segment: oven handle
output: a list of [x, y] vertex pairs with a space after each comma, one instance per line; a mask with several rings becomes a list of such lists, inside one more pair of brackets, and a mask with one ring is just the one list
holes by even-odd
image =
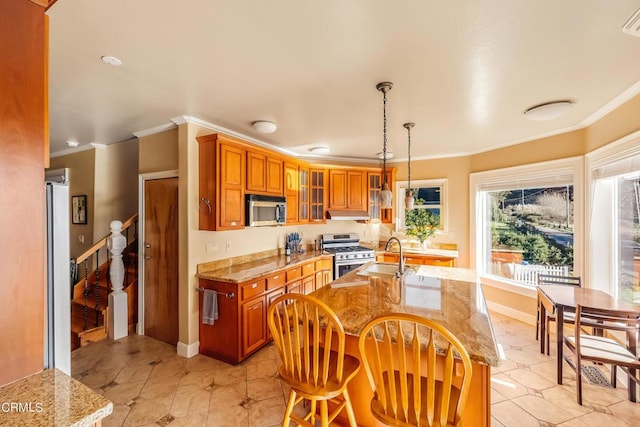
[[335, 266], [356, 265], [362, 265], [375, 260], [376, 259], [372, 258], [370, 259], [362, 259], [354, 260], [340, 261], [336, 261], [334, 262]]

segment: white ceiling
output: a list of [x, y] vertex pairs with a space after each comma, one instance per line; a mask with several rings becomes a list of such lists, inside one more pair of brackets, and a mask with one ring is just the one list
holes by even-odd
[[[393, 81], [387, 104], [389, 145], [396, 158], [406, 158], [407, 134], [402, 124], [410, 120], [416, 123], [412, 133], [412, 159], [479, 152], [586, 125], [621, 101], [640, 91], [640, 39], [621, 32], [622, 25], [640, 6], [640, 0], [485, 0], [463, 1], [435, 0], [181, 0], [63, 0], [50, 8], [50, 117], [52, 153], [68, 150], [66, 140], [77, 140], [83, 147], [90, 143], [110, 144], [132, 138], [134, 133], [172, 123], [174, 117], [191, 116], [293, 152], [308, 155], [310, 146], [329, 145], [333, 156], [372, 158], [382, 149], [382, 94], [374, 88], [379, 81]], [[521, 113], [530, 106], [558, 99], [573, 100], [576, 106], [567, 114], [549, 122], [528, 121]], [[249, 124], [256, 120], [276, 121], [279, 130], [267, 136], [256, 133]], [[104, 55], [116, 56], [124, 63], [117, 68], [99, 60]]]

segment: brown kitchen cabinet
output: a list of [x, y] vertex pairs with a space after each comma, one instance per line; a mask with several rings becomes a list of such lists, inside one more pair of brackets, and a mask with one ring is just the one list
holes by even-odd
[[250, 193], [276, 195], [283, 196], [283, 166], [284, 162], [281, 158], [277, 158], [260, 151], [248, 150], [246, 160], [247, 164], [246, 169], [247, 173], [246, 184], [246, 191]]
[[[201, 321], [199, 327], [200, 337], [200, 353], [234, 364], [238, 363], [259, 349], [271, 339], [267, 324], [267, 311], [275, 299], [286, 292], [291, 293], [310, 293], [330, 282], [332, 273], [332, 258], [323, 256], [311, 257], [303, 262], [259, 277], [253, 280], [237, 283], [199, 278], [199, 288], [215, 290], [220, 293], [217, 297], [219, 317], [212, 325], [204, 325]], [[202, 293], [200, 293], [199, 303], [200, 313], [202, 312]], [[233, 298], [227, 297], [232, 293]]]
[[310, 222], [321, 223], [326, 222], [325, 213], [327, 202], [327, 189], [326, 185], [327, 181], [327, 169], [310, 168]]
[[298, 203], [299, 207], [298, 222], [301, 223], [308, 223], [310, 218], [310, 172], [309, 167], [299, 166], [298, 170], [299, 182], [299, 189], [298, 193], [299, 197]]
[[[380, 194], [382, 186], [382, 171], [367, 172], [367, 186], [368, 210], [371, 219], [378, 219], [384, 223], [393, 223], [393, 208], [387, 209], [382, 209], [380, 206]], [[393, 190], [393, 181], [394, 169], [390, 169], [386, 172], [388, 187]]]
[[366, 210], [367, 208], [366, 191], [367, 187], [366, 180], [366, 172], [362, 170], [329, 169], [329, 209]]
[[[455, 267], [455, 258], [453, 257], [439, 256], [423, 254], [416, 254], [413, 253], [404, 255], [405, 263], [408, 265], [427, 265], [449, 267]], [[398, 262], [399, 255], [394, 253], [386, 253], [377, 256], [376, 258], [377, 262], [394, 263]]]
[[299, 195], [298, 191], [299, 187], [298, 169], [298, 165], [293, 163], [285, 162], [284, 165], [284, 194], [286, 198], [287, 207], [286, 220], [286, 224], [294, 224], [298, 223], [298, 207]]
[[220, 230], [239, 229], [244, 227], [245, 215], [244, 197], [245, 191], [245, 150], [241, 142], [229, 137], [216, 134], [213, 134], [197, 138], [199, 145], [199, 229], [214, 231]]

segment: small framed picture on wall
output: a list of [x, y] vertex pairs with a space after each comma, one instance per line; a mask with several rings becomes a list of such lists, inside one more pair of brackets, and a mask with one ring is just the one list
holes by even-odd
[[85, 195], [72, 196], [72, 224], [87, 224], [87, 196]]

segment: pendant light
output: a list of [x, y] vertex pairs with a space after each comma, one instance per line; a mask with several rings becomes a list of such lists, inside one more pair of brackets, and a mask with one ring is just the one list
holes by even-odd
[[380, 209], [387, 209], [392, 208], [392, 193], [387, 182], [386, 171], [387, 147], [387, 129], [386, 106], [386, 94], [393, 87], [393, 83], [389, 82], [381, 82], [376, 85], [377, 90], [383, 93], [383, 149], [382, 156], [383, 154], [382, 189], [380, 195]]
[[407, 164], [408, 174], [408, 181], [407, 188], [405, 196], [405, 209], [410, 210], [414, 208], [414, 198], [411, 191], [411, 163], [410, 165], [411, 157], [411, 130], [415, 125], [415, 123], [409, 122], [402, 125], [407, 129], [408, 137], [408, 160]]

